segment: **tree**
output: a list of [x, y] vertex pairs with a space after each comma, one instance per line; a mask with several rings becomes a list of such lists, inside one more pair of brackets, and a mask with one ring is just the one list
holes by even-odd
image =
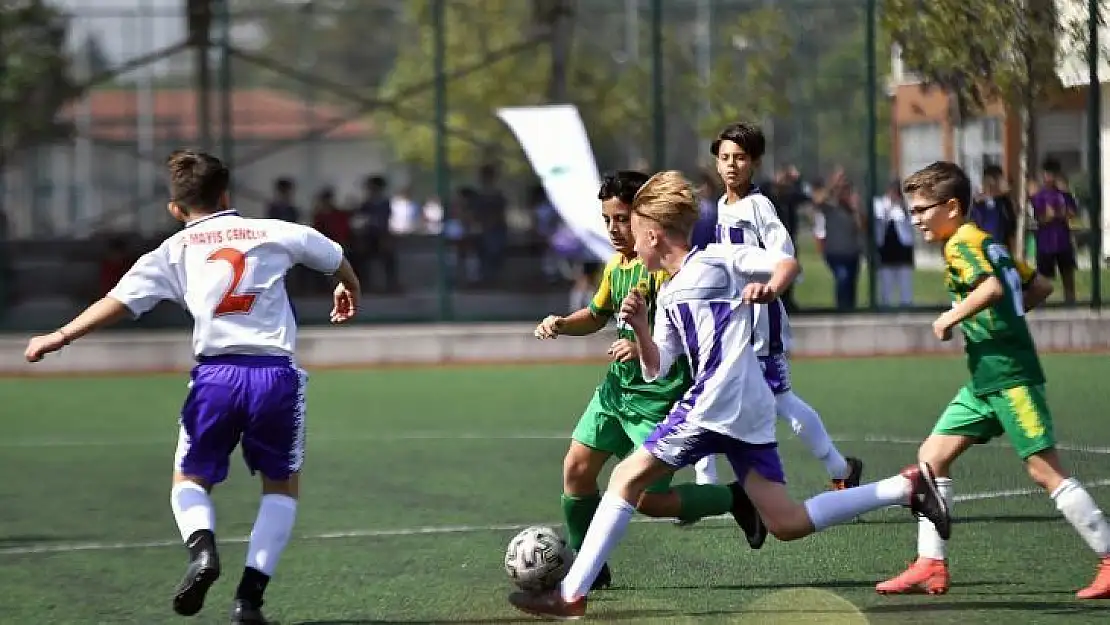
[[704, 116], [698, 130], [703, 135], [712, 135], [722, 127], [739, 119], [759, 120], [773, 113], [783, 114], [789, 103], [786, 97], [785, 83], [786, 73], [781, 71], [783, 63], [789, 58], [793, 43], [791, 26], [783, 10], [772, 6], [748, 10], [733, 21], [720, 27], [717, 38], [731, 44], [729, 53], [717, 55], [711, 67], [708, 84], [701, 85], [694, 72], [685, 72], [694, 90], [700, 86], [702, 98], [709, 104], [708, 115]]
[[882, 25], [900, 47], [907, 68], [921, 76], [926, 86], [942, 88], [955, 99], [954, 114], [959, 119], [980, 112], [988, 101], [997, 99], [1022, 116], [1024, 122], [1026, 171], [1029, 167], [1028, 159], [1036, 154], [1036, 112], [1045, 97], [1058, 90], [1057, 58], [1073, 54], [1086, 45], [1086, 0], [883, 0], [881, 19]]
[[65, 47], [68, 26], [67, 19], [56, 9], [41, 0], [30, 0], [19, 4], [5, 3], [0, 9], [0, 123], [0, 164], [7, 162], [19, 149], [68, 136], [71, 127], [58, 119], [59, 110], [79, 92], [69, 72], [69, 62]]
[[82, 67], [85, 74], [89, 76], [95, 76], [107, 73], [112, 69], [113, 65], [106, 52], [98, 36], [94, 32], [86, 37], [75, 53], [74, 65]]
[[[446, 72], [449, 77], [466, 70], [466, 78], [452, 79], [447, 83], [448, 121], [448, 159], [451, 166], [468, 168], [501, 155], [520, 151], [513, 137], [494, 114], [498, 107], [542, 104], [561, 94], [579, 107], [594, 142], [605, 142], [629, 128], [648, 121], [647, 72], [641, 67], [623, 66], [612, 58], [586, 54], [579, 41], [566, 41], [566, 31], [551, 45], [550, 19], [567, 20], [565, 3], [533, 5], [519, 0], [484, 0], [480, 2], [448, 2], [445, 11]], [[411, 87], [433, 80], [434, 37], [429, 0], [415, 0], [405, 5], [404, 25], [419, 34], [399, 47], [396, 62], [380, 94], [385, 98], [407, 93], [403, 101], [411, 110], [424, 112], [427, 124], [386, 114], [380, 118], [398, 158], [412, 164], [429, 166], [433, 163], [435, 130], [431, 123], [434, 104], [432, 89], [411, 93]], [[524, 166], [510, 160], [509, 166]]]

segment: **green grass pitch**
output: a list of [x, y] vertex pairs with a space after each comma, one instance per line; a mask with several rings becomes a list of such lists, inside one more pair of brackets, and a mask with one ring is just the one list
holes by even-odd
[[[500, 566], [504, 547], [517, 525], [559, 522], [560, 469], [566, 438], [603, 369], [595, 364], [317, 372], [310, 382], [308, 455], [296, 535], [268, 592], [267, 612], [285, 624], [498, 623], [532, 622], [511, 610], [504, 598], [511, 587]], [[879, 597], [873, 583], [897, 572], [914, 556], [916, 530], [907, 512], [896, 508], [872, 513], [862, 520], [789, 545], [771, 539], [761, 552], [750, 552], [732, 521], [710, 520], [686, 530], [662, 523], [635, 523], [611, 560], [616, 588], [592, 595], [588, 619], [598, 622], [657, 623], [928, 623], [1099, 623], [1110, 619], [1110, 604], [1080, 603], [1072, 595], [1094, 574], [1094, 558], [1042, 493], [1036, 493], [1011, 450], [1001, 444], [975, 448], [959, 463], [954, 480], [959, 503], [951, 550], [953, 589], [944, 597]], [[0, 623], [222, 623], [235, 586], [259, 492], [237, 458], [231, 478], [215, 495], [225, 571], [202, 614], [188, 622], [171, 614], [169, 597], [185, 565], [168, 506], [169, 475], [176, 436], [176, 413], [185, 393], [185, 376], [0, 380], [3, 409], [0, 446]], [[866, 459], [868, 479], [892, 474], [912, 459], [918, 442], [966, 375], [959, 358], [924, 358], [797, 361], [795, 389], [819, 409], [843, 451]], [[1104, 356], [1046, 356], [1058, 438], [1068, 450], [1064, 460], [1105, 508], [1110, 503], [1110, 421], [1107, 406], [1110, 361]], [[782, 449], [792, 492], [799, 498], [826, 487], [821, 466], [784, 430]]]

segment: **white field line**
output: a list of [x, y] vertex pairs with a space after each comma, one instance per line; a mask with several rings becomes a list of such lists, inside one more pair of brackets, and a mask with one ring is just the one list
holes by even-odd
[[[389, 529], [369, 529], [314, 533], [300, 536], [298, 540], [339, 540], [344, 539], [401, 537], [425, 535], [440, 535], [515, 531], [534, 525], [558, 525], [557, 521], [548, 523], [428, 526], [420, 527]], [[181, 542], [173, 540], [151, 541], [63, 543], [59, 544], [33, 544], [15, 547], [0, 548], [0, 556], [32, 555], [179, 547]], [[956, 502], [982, 501], [1027, 496], [1040, 493], [1042, 489], [1029, 487], [1021, 489], [996, 490], [962, 494], [955, 497]], [[866, 442], [882, 444], [919, 444], [917, 440], [883, 437], [866, 437], [865, 439], [853, 438], [836, 438], [840, 442]], [[1058, 448], [1097, 454], [1110, 454], [1110, 449], [1103, 447], [1071, 446], [1059, 445]], [[1088, 489], [1110, 487], [1110, 479], [1098, 479], [1084, 483]], [[249, 537], [220, 538], [221, 544], [245, 544]], [[671, 520], [636, 517], [634, 523], [650, 523], [671, 522]], [[547, 436], [531, 436], [527, 437], [545, 439], [566, 437], [562, 435], [557, 437]], [[498, 440], [495, 437], [472, 436], [473, 439]], [[728, 516], [711, 517], [716, 520], [729, 519]], [[449, 438], [453, 440], [463, 437], [454, 436]], [[514, 437], [518, 440], [525, 437]]]

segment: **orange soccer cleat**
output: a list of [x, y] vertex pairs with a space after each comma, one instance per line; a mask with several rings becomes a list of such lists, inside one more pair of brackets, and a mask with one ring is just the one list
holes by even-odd
[[922, 593], [933, 595], [945, 594], [949, 588], [949, 574], [945, 561], [923, 557], [919, 557], [908, 569], [901, 574], [876, 586], [876, 591], [881, 594], [899, 594]]
[[1102, 558], [1097, 569], [1096, 577], [1089, 586], [1079, 591], [1076, 596], [1080, 599], [1106, 599], [1110, 598], [1110, 556]]
[[530, 615], [559, 620], [576, 620], [582, 618], [586, 611], [586, 597], [579, 597], [573, 601], [567, 601], [562, 598], [559, 587], [550, 590], [538, 592], [517, 591], [510, 594], [509, 602], [520, 611]]

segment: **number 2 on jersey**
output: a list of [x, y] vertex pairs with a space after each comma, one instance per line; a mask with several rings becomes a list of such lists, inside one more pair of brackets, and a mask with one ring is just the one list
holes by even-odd
[[219, 316], [235, 314], [249, 314], [257, 298], [257, 294], [241, 294], [236, 292], [240, 285], [246, 268], [246, 255], [237, 249], [229, 248], [220, 248], [207, 257], [208, 262], [222, 261], [228, 263], [232, 269], [232, 277], [231, 281], [214, 310], [214, 316]]

